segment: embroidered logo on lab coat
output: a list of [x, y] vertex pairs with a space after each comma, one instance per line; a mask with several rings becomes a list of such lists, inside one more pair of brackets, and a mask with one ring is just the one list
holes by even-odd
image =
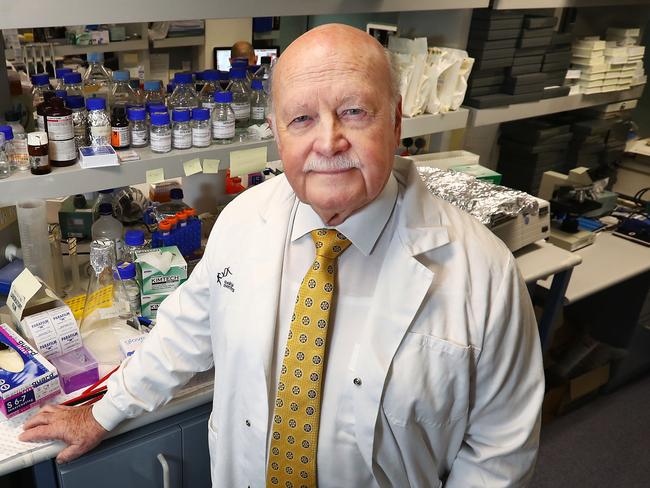
[[233, 274], [232, 273], [229, 267], [225, 267], [223, 271], [217, 274], [217, 284], [218, 284], [234, 293], [235, 289], [234, 288], [234, 283], [226, 279], [225, 278]]

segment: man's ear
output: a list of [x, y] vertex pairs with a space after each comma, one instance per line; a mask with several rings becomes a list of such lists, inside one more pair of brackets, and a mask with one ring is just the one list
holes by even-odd
[[275, 118], [273, 113], [270, 113], [266, 120], [273, 133], [274, 138], [279, 152], [281, 152], [281, 142], [279, 137], [278, 136], [277, 128], [275, 122]]
[[402, 114], [402, 99], [401, 94], [396, 102], [395, 109], [395, 124], [394, 131], [396, 142], [396, 147], [400, 147], [399, 146], [401, 139]]

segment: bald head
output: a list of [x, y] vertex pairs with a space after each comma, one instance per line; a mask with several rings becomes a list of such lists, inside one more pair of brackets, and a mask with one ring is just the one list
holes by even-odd
[[245, 58], [249, 61], [249, 65], [255, 65], [256, 59], [254, 49], [251, 43], [247, 41], [238, 41], [233, 44], [231, 51], [231, 61], [237, 58]]
[[285, 77], [291, 79], [308, 77], [317, 72], [321, 71], [323, 67], [336, 65], [343, 70], [348, 69], [366, 72], [368, 82], [375, 84], [385, 92], [386, 99], [391, 102], [393, 109], [399, 98], [399, 77], [391, 63], [388, 53], [376, 39], [359, 29], [344, 24], [327, 24], [310, 30], [292, 42], [279, 58], [273, 70], [272, 100], [276, 100], [279, 95], [274, 87], [279, 87]]

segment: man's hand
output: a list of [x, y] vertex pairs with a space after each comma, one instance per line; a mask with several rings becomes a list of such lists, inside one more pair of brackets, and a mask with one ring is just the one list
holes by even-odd
[[56, 462], [61, 463], [70, 462], [95, 447], [107, 435], [107, 431], [95, 420], [92, 414], [92, 405], [73, 407], [54, 405], [47, 405], [24, 424], [24, 432], [19, 436], [19, 440], [25, 442], [47, 440], [61, 440], [67, 444], [66, 448], [57, 455]]

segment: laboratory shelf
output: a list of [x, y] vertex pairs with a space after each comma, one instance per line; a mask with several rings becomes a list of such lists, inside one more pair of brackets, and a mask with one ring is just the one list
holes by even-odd
[[66, 56], [86, 54], [90, 52], [121, 52], [128, 51], [147, 50], [149, 46], [146, 39], [134, 39], [136, 40], [119, 41], [111, 42], [107, 44], [91, 45], [53, 45], [55, 56]]
[[442, 132], [466, 127], [469, 111], [464, 108], [459, 108], [458, 110], [441, 114], [427, 114], [419, 115], [411, 118], [403, 117], [401, 138], [411, 137]]
[[527, 9], [550, 8], [588, 7], [614, 6], [633, 5], [639, 5], [650, 4], [650, 0], [494, 0], [492, 7], [494, 9]]
[[277, 16], [331, 14], [397, 12], [479, 8], [489, 6], [489, 0], [358, 0], [352, 1], [330, 0], [279, 0], [264, 2], [257, 0], [195, 0], [183, 2], [160, 2], [160, 0], [116, 0], [100, 2], [84, 0], [67, 0], [63, 5], [59, 2], [39, 2], [36, 9], [33, 3], [22, 1], [3, 2], [3, 10], [0, 16], [0, 29], [57, 26], [105, 23], [125, 23], [157, 21]]
[[152, 48], [170, 48], [181, 47], [202, 46], [205, 42], [205, 36], [187, 36], [185, 37], [174, 37], [157, 40], [152, 41]]
[[641, 98], [645, 84], [627, 90], [593, 94], [589, 95], [581, 94], [542, 100], [534, 102], [515, 104], [507, 106], [484, 109], [469, 108], [470, 112], [468, 126], [472, 127], [483, 126], [544, 115], [568, 111], [600, 105], [619, 102], [627, 100]]
[[184, 176], [183, 163], [195, 158], [220, 160], [220, 171], [229, 168], [231, 151], [267, 146], [267, 161], [278, 160], [276, 142], [272, 139], [264, 141], [255, 141], [225, 145], [213, 145], [207, 148], [196, 148], [185, 150], [176, 150], [163, 154], [153, 153], [150, 148], [136, 149], [140, 156], [140, 160], [121, 163], [120, 166], [87, 169], [81, 168], [78, 164], [63, 168], [53, 168], [49, 175], [33, 175], [29, 172], [17, 172], [8, 178], [0, 180], [0, 206], [14, 205], [15, 203], [25, 199], [50, 198], [94, 191], [107, 188], [113, 188], [146, 182], [146, 171], [162, 168], [166, 179]]

